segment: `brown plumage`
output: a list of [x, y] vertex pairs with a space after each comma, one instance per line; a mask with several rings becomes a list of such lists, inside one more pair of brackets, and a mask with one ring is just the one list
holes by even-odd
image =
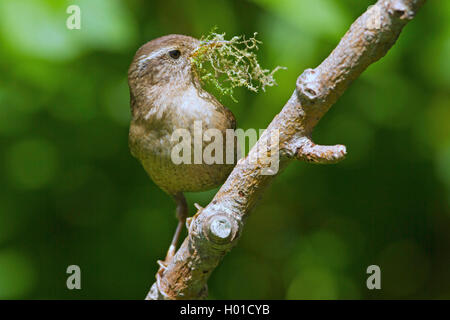
[[[168, 35], [151, 41], [142, 46], [137, 52], [129, 69], [128, 76], [132, 117], [129, 134], [129, 144], [132, 155], [139, 160], [150, 177], [162, 190], [173, 196], [177, 204], [177, 216], [179, 223], [165, 261], [167, 263], [174, 254], [176, 245], [187, 215], [187, 207], [183, 192], [205, 191], [221, 184], [230, 173], [234, 164], [193, 164], [194, 152], [191, 152], [192, 159], [191, 164], [174, 164], [171, 158], [172, 148], [180, 142], [172, 140], [172, 135], [176, 129], [186, 129], [194, 138], [194, 121], [201, 121], [202, 130], [217, 129], [222, 132], [225, 141], [225, 129], [235, 129], [236, 123], [233, 114], [213, 96], [201, 88], [200, 83], [192, 71], [192, 67], [190, 57], [193, 51], [201, 44], [199, 40], [188, 36], [180, 35]], [[190, 139], [194, 150], [194, 139]], [[202, 150], [208, 144], [202, 143]]]

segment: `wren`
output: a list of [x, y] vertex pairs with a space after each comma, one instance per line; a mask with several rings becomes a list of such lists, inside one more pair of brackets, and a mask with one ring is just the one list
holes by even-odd
[[[162, 268], [169, 263], [175, 253], [176, 246], [188, 214], [187, 204], [183, 193], [205, 191], [218, 186], [224, 182], [235, 165], [224, 162], [208, 164], [202, 163], [198, 164], [190, 163], [174, 164], [171, 158], [172, 149], [179, 142], [172, 139], [173, 132], [178, 129], [187, 129], [194, 137], [194, 122], [201, 121], [202, 130], [216, 129], [223, 133], [225, 142], [225, 130], [236, 128], [235, 116], [212, 95], [203, 89], [191, 61], [192, 54], [202, 45], [200, 41], [192, 37], [181, 35], [168, 35], [153, 40], [143, 45], [136, 53], [128, 72], [128, 80], [130, 91], [130, 103], [132, 117], [129, 132], [129, 145], [132, 155], [138, 159], [149, 176], [160, 188], [174, 198], [177, 206], [176, 214], [178, 225], [164, 261], [159, 263]], [[202, 141], [202, 149], [207, 145]], [[224, 160], [226, 151], [224, 146]], [[192, 138], [192, 151], [194, 142]]]

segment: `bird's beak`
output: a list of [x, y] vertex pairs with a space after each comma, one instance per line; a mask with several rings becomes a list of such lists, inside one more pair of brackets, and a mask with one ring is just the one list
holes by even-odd
[[200, 41], [200, 42], [194, 50], [192, 50], [190, 57], [193, 58], [194, 58], [201, 53], [203, 53], [210, 50], [214, 50], [216, 48], [220, 47], [225, 43], [221, 41]]

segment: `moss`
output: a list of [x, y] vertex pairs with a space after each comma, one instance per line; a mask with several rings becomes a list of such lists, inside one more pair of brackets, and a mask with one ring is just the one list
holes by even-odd
[[272, 70], [264, 69], [259, 65], [255, 51], [262, 42], [256, 39], [257, 32], [251, 38], [247, 39], [243, 36], [234, 36], [229, 40], [225, 40], [225, 33], [219, 34], [213, 31], [207, 36], [201, 38], [201, 44], [198, 49], [194, 51], [191, 57], [194, 68], [194, 72], [202, 84], [210, 83], [223, 95], [229, 95], [236, 103], [237, 101], [233, 95], [235, 87], [245, 87], [251, 91], [256, 92], [260, 89], [264, 91], [266, 86], [271, 86], [276, 85], [274, 74], [276, 71], [284, 68], [279, 66]]

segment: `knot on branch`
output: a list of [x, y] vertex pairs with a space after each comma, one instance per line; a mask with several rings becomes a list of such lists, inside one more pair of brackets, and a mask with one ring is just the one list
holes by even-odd
[[204, 237], [217, 249], [224, 249], [230, 246], [231, 244], [237, 237], [239, 229], [239, 225], [235, 219], [229, 215], [221, 213], [219, 214], [214, 214], [210, 216], [204, 221], [202, 229]]
[[336, 163], [344, 159], [347, 153], [345, 145], [334, 145], [330, 146], [324, 145], [318, 145], [313, 142], [308, 138], [304, 136], [299, 142], [296, 153], [296, 157], [301, 160], [312, 163], [330, 164]]
[[325, 90], [323, 90], [323, 86], [319, 80], [316, 71], [313, 69], [306, 69], [298, 78], [296, 84], [296, 89], [297, 95], [302, 106], [313, 105], [319, 103], [323, 99], [326, 94]]
[[411, 8], [410, 4], [410, 0], [407, 1], [403, 0], [397, 0], [393, 1], [390, 8], [388, 8], [388, 13], [402, 20], [404, 20], [408, 21], [414, 18], [415, 14], [414, 10]]

